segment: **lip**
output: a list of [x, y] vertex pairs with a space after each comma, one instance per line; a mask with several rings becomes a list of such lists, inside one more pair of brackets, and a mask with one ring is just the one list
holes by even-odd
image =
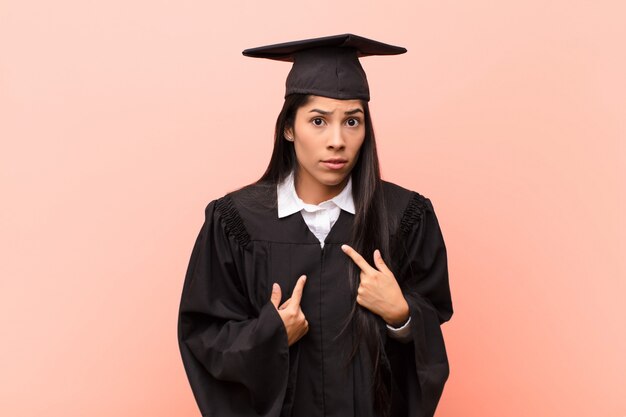
[[347, 161], [346, 159], [338, 158], [331, 158], [320, 162], [326, 167], [332, 170], [338, 170], [343, 168], [343, 167], [347, 165]]

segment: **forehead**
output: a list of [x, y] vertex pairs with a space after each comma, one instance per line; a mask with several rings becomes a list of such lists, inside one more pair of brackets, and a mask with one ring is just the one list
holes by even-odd
[[318, 109], [326, 111], [332, 111], [336, 109], [341, 111], [348, 110], [352, 110], [358, 108], [363, 110], [363, 106], [361, 105], [361, 101], [358, 99], [343, 100], [320, 96], [310, 95], [308, 102], [301, 108], [306, 110], [311, 109]]

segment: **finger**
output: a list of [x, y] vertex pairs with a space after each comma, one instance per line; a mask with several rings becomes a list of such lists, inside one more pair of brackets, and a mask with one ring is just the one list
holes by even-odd
[[341, 247], [344, 252], [349, 256], [362, 271], [367, 272], [372, 272], [374, 269], [358, 252], [348, 245], [344, 244]]
[[282, 310], [288, 307], [289, 303], [290, 305], [291, 298], [287, 300], [277, 309]]
[[292, 295], [290, 299], [290, 305], [294, 305], [294, 306], [298, 307], [300, 303], [303, 291], [304, 286], [306, 281], [306, 276], [302, 275], [298, 280], [294, 289]]
[[363, 303], [364, 303], [363, 298], [360, 294], [356, 296], [356, 300], [357, 304], [362, 305], [360, 306], [364, 306]]
[[374, 260], [377, 268], [382, 272], [388, 275], [394, 275], [391, 271], [387, 266], [382, 257], [380, 250], [376, 249], [374, 252]]
[[282, 296], [281, 289], [278, 283], [274, 283], [272, 287], [271, 301], [277, 310]]

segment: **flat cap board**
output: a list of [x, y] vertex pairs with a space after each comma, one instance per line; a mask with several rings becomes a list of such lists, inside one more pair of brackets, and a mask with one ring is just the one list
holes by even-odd
[[269, 45], [247, 49], [242, 52], [244, 56], [269, 59], [294, 63], [287, 77], [285, 97], [294, 93], [312, 94], [341, 99], [361, 99], [369, 101], [370, 97], [367, 78], [358, 58], [373, 55], [395, 55], [407, 52], [406, 48], [387, 44], [352, 34], [341, 34]]

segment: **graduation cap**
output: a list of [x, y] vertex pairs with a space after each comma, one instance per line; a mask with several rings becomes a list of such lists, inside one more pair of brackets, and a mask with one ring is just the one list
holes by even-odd
[[300, 93], [311, 94], [340, 99], [361, 99], [369, 101], [369, 89], [366, 76], [358, 58], [373, 55], [394, 55], [408, 52], [405, 48], [387, 44], [352, 34], [341, 34], [332, 36], [322, 37], [276, 44], [247, 49], [242, 52], [244, 56], [259, 58], [265, 58], [294, 63], [287, 77], [285, 97], [293, 93]]

